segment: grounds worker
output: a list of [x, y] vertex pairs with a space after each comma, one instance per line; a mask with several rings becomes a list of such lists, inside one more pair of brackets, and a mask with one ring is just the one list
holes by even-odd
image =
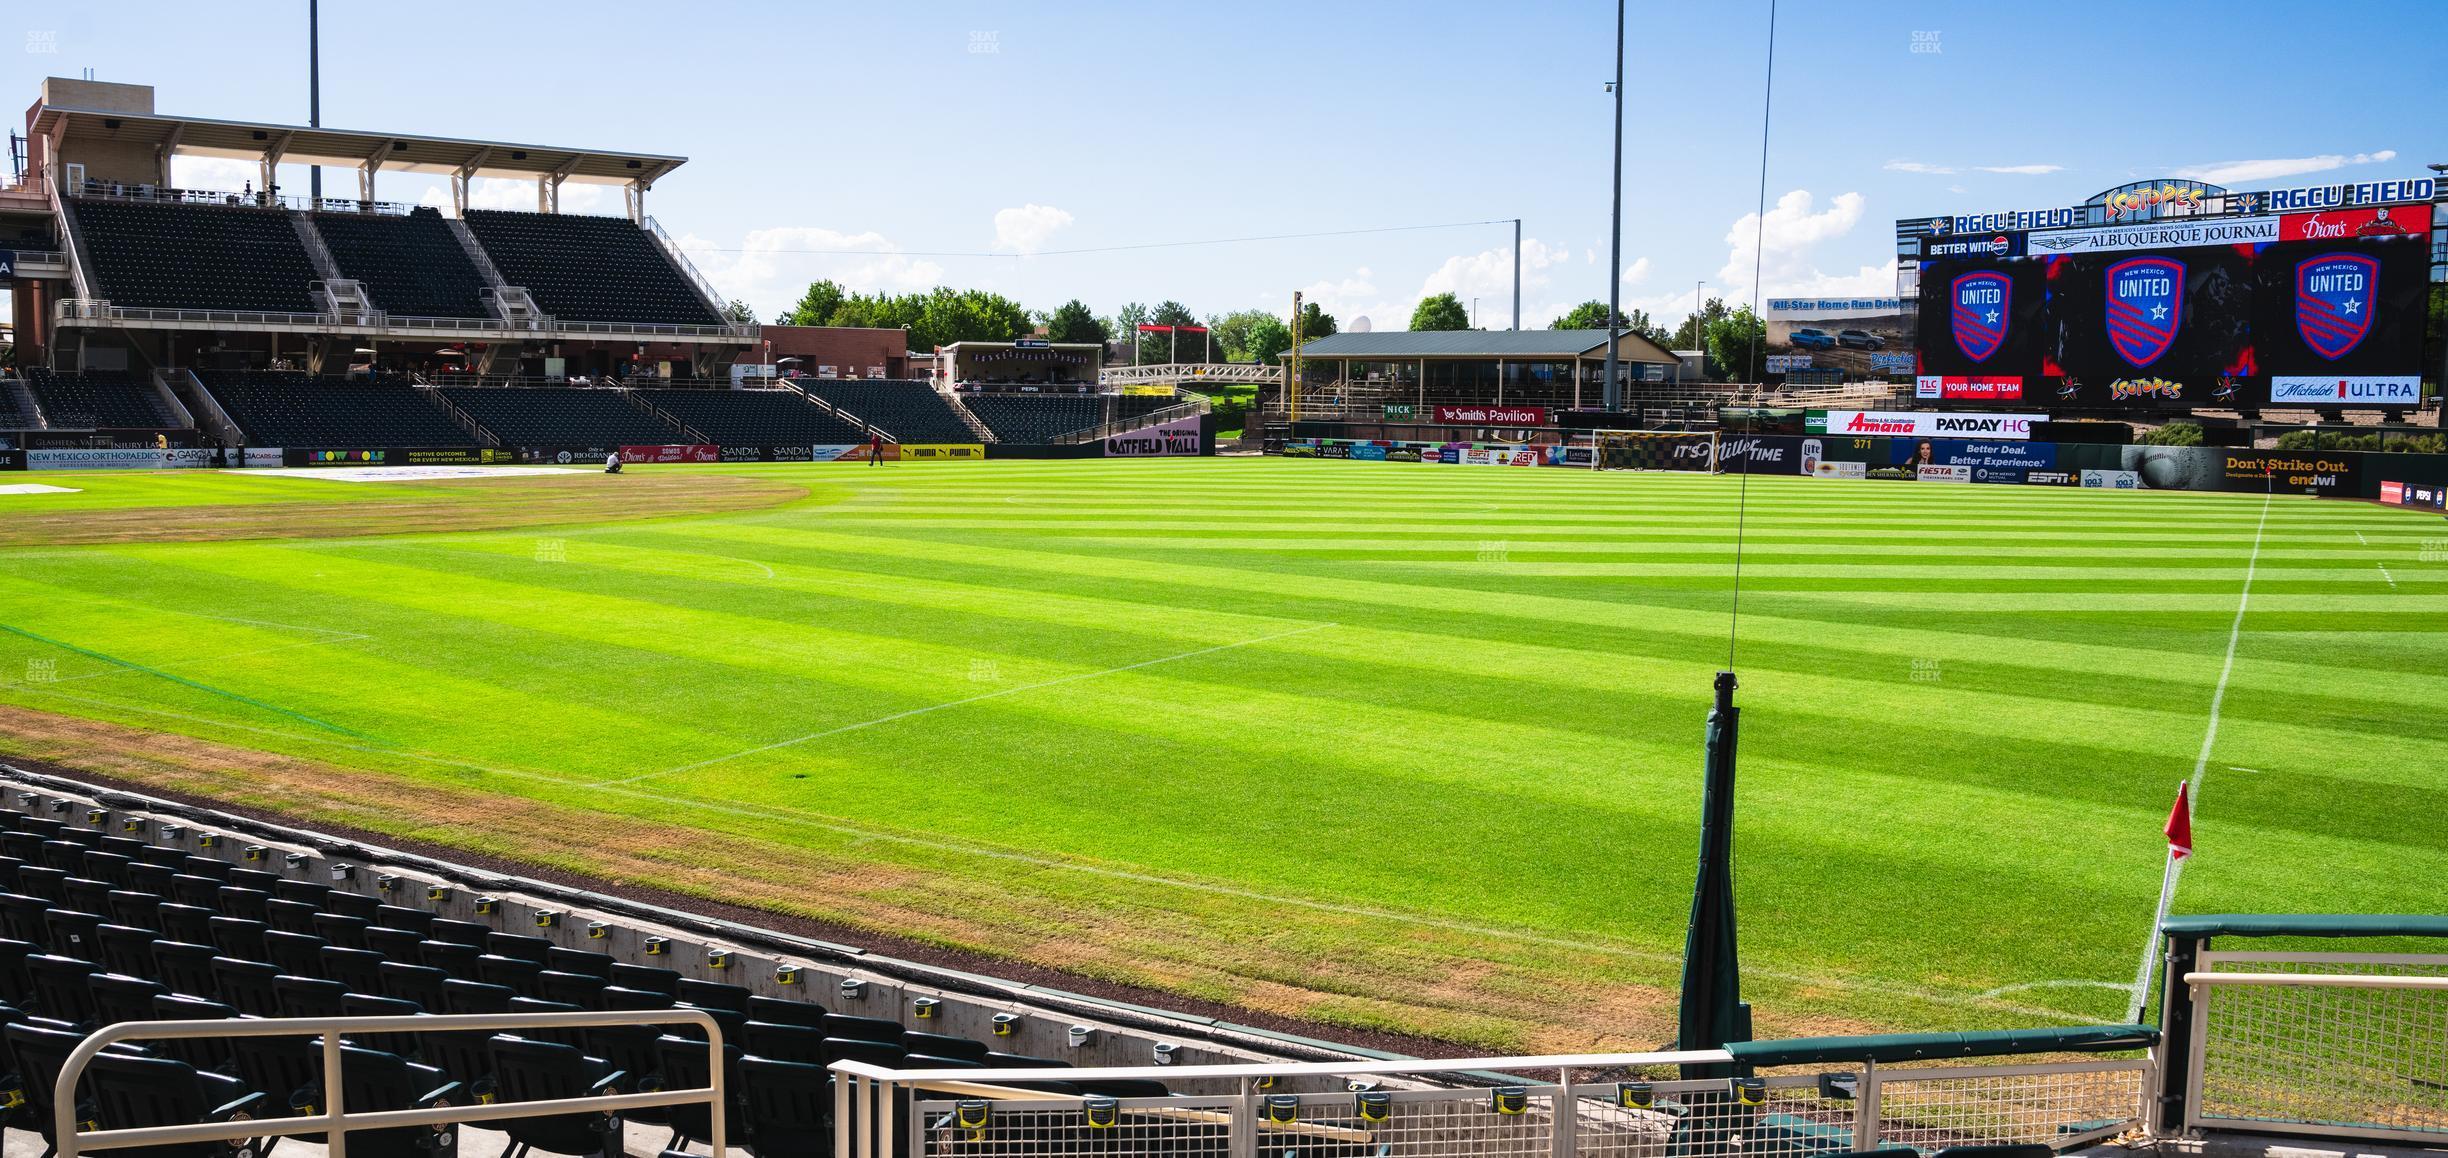
[[622, 465], [619, 453], [615, 451], [607, 454], [605, 462], [605, 473], [613, 474], [622, 473]]

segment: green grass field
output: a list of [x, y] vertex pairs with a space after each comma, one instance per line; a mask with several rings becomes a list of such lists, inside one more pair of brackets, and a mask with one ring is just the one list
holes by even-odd
[[[475, 849], [802, 913], [1338, 1024], [1420, 1031], [1502, 1048], [1653, 1044], [1663, 1035], [1693, 868], [1701, 732], [1712, 672], [1725, 664], [1737, 481], [1693, 476], [1222, 458], [1208, 461], [658, 468], [564, 484], [618, 488], [661, 473], [787, 480], [808, 493], [761, 509], [556, 527], [378, 536], [0, 548], [0, 748]], [[2437, 911], [2448, 870], [2448, 524], [2413, 513], [2315, 499], [1759, 479], [1749, 484], [1739, 659], [1745, 717], [1737, 850], [1742, 949], [1762, 1034], [2119, 1018], [2159, 882], [2161, 820], [2200, 751], [2257, 535], [2257, 557], [2179, 911]], [[383, 486], [253, 476], [88, 476], [79, 496], [0, 496], [0, 528], [32, 512], [162, 507], [160, 521], [240, 503], [364, 503]], [[500, 504], [519, 481], [423, 490]]]

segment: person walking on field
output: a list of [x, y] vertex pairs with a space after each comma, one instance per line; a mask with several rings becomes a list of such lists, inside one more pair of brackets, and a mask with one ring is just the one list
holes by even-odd
[[882, 452], [883, 442], [879, 433], [871, 433], [871, 438], [869, 446], [870, 454], [870, 467], [877, 465], [882, 461]]

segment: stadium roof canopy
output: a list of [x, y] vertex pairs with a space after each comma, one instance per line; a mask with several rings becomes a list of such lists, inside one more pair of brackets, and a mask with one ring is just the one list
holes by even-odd
[[[1342, 332], [1302, 343], [1301, 357], [1363, 360], [1458, 359], [1556, 360], [1605, 357], [1608, 333], [1602, 329], [1563, 329], [1555, 330]], [[1634, 332], [1618, 331], [1617, 358], [1627, 362], [1670, 365], [1679, 364], [1677, 356]]]
[[601, 183], [651, 183], [687, 161], [681, 156], [595, 150], [397, 133], [320, 128], [267, 122], [236, 121], [45, 104], [29, 124], [35, 133], [69, 142], [107, 142], [151, 146], [169, 154], [340, 166], [472, 177], [476, 176], [543, 177]]

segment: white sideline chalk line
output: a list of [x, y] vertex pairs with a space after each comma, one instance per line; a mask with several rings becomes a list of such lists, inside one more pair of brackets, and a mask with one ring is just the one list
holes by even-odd
[[2393, 590], [2398, 585], [2384, 563], [2376, 564], [2381, 576]]
[[1038, 689], [1128, 671], [1303, 634], [1338, 626], [1332, 623], [1324, 623], [1097, 671], [1069, 675], [909, 710], [866, 721], [841, 726], [655, 772], [599, 782], [592, 787], [606, 787], [629, 784], [669, 774], [689, 771], [740, 758], [941, 710]]
[[2010, 993], [2053, 988], [2098, 988], [2114, 990], [2120, 992], [2130, 992], [2132, 986], [2126, 982], [2086, 979], [2055, 979], [2006, 985], [1985, 991], [1978, 995], [1986, 999], [1993, 999]]
[[[787, 808], [753, 808], [616, 786], [604, 786], [598, 790], [647, 802], [756, 819], [800, 824], [846, 835], [928, 849], [1274, 904], [1660, 964], [1679, 964], [1679, 955], [1463, 922], [1426, 915], [1275, 895], [1248, 889], [1042, 857], [941, 838], [914, 836]], [[308, 743], [577, 788], [592, 787], [586, 782], [529, 770], [496, 767], [397, 748], [357, 743], [61, 692], [47, 692], [59, 697], [126, 711], [224, 727]], [[1935, 990], [1901, 983], [1748, 968], [1745, 975], [1807, 987], [1849, 989], [1949, 1006], [1981, 1006], [2030, 1016], [2109, 1024], [2108, 1020], [2056, 1008], [2023, 1004], [1976, 994]], [[46, 691], [41, 685], [27, 685], [28, 690]]]

